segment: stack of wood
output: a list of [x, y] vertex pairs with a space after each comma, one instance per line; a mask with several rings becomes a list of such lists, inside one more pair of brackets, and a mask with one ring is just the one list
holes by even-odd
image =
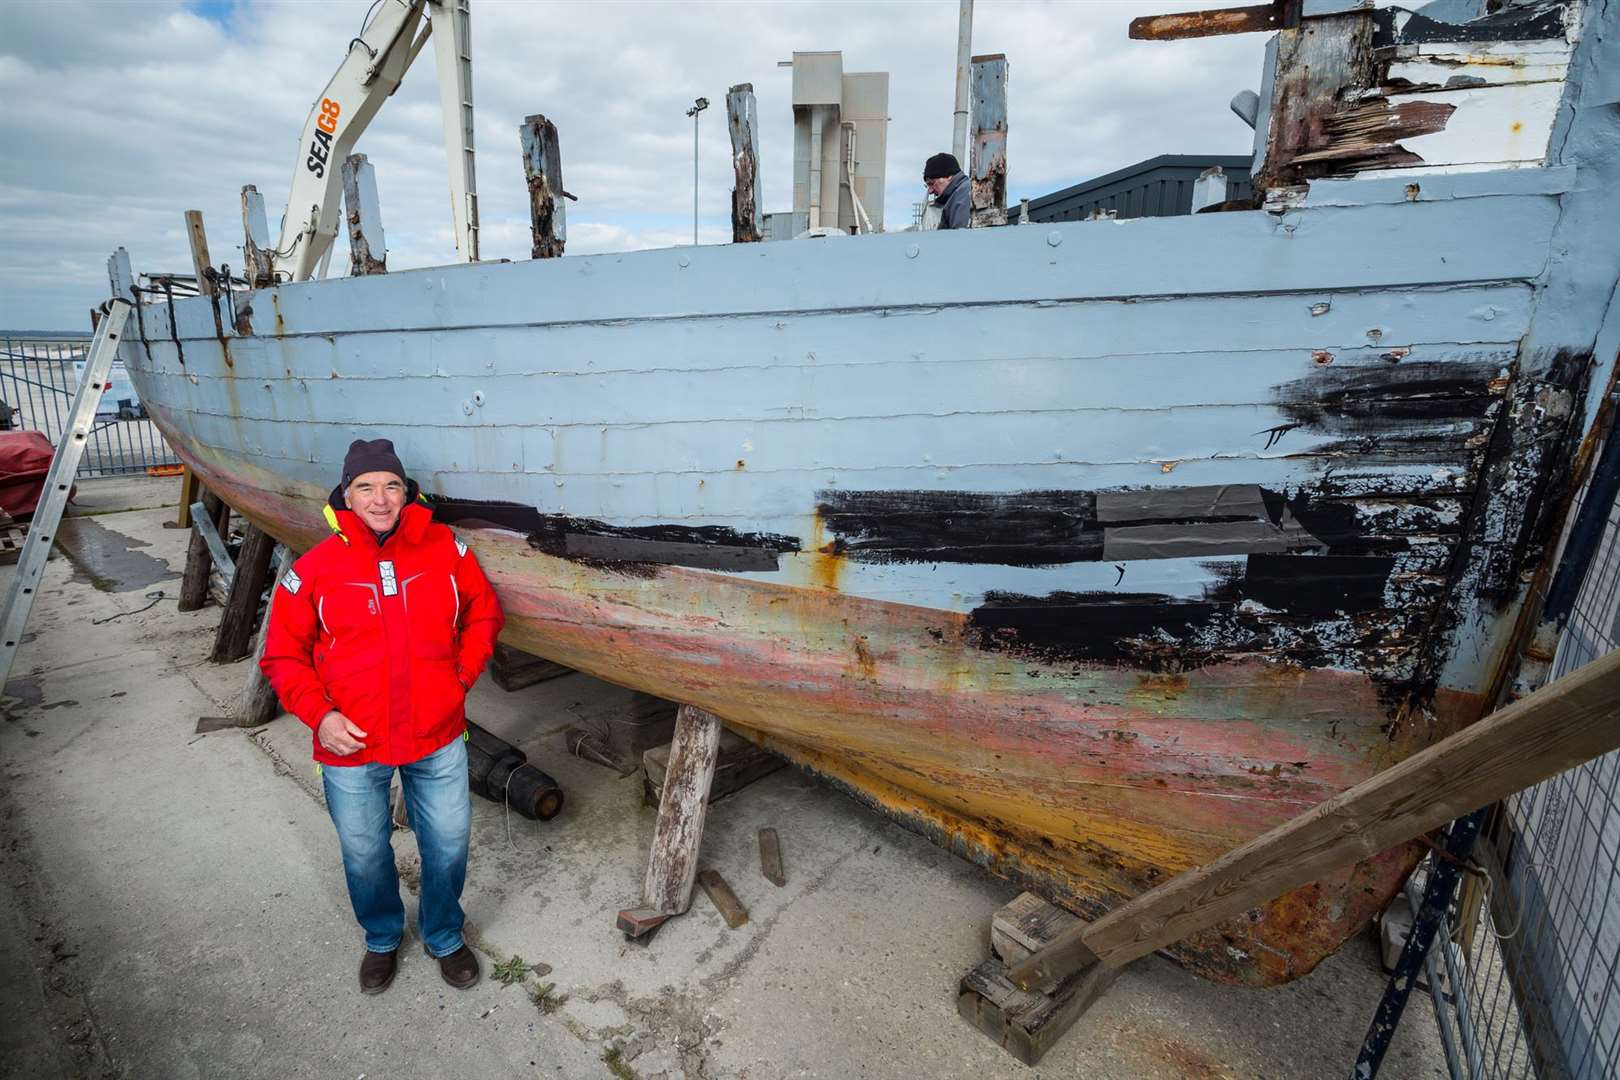
[[1026, 891], [994, 913], [991, 926], [992, 956], [961, 978], [957, 1003], [959, 1014], [1026, 1065], [1035, 1065], [1111, 983], [1120, 970], [1096, 964], [1073, 974], [1049, 992], [1022, 990], [1007, 978], [1007, 968], [1024, 961], [1056, 941], [1061, 934], [1083, 924], [1076, 916]]

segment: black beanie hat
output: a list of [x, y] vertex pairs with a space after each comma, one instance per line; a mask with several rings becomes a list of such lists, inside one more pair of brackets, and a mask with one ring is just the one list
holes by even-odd
[[927, 159], [923, 173], [923, 180], [951, 177], [962, 171], [959, 162], [951, 153], [938, 153]]
[[346, 488], [355, 478], [369, 472], [382, 471], [394, 473], [403, 481], [407, 480], [406, 473], [390, 439], [353, 440], [345, 457], [340, 487]]

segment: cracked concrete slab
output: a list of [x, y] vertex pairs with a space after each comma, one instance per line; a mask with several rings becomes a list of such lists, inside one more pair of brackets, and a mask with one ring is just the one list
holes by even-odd
[[[770, 775], [710, 808], [701, 863], [720, 869], [752, 914], [733, 932], [701, 893], [644, 948], [612, 930], [616, 911], [637, 901], [655, 812], [641, 804], [641, 781], [569, 756], [562, 733], [578, 716], [629, 701], [629, 692], [575, 673], [507, 695], [484, 679], [469, 698], [469, 716], [520, 747], [566, 789], [566, 808], [552, 822], [531, 822], [475, 796], [473, 851], [466, 894], [470, 941], [484, 953], [485, 982], [463, 994], [446, 988], [412, 940], [393, 989], [373, 999], [353, 987], [360, 945], [310, 759], [308, 730], [287, 716], [256, 732], [193, 733], [197, 716], [225, 711], [244, 669], [206, 663], [218, 609], [181, 615], [171, 601], [94, 626], [91, 621], [139, 607], [138, 594], [97, 591], [61, 560], [49, 569], [0, 727], [0, 864], [23, 937], [0, 949], [0, 975], [15, 1022], [0, 1043], [0, 1074], [36, 1076], [529, 1076], [677, 1078], [872, 1077], [1314, 1077], [1346, 1074], [1383, 984], [1370, 942], [1354, 941], [1310, 976], [1272, 991], [1238, 991], [1202, 982], [1156, 956], [1134, 966], [1035, 1070], [1019, 1064], [955, 1015], [956, 979], [987, 955], [989, 915], [1016, 891], [790, 769]], [[1446, 1075], [1428, 1002], [1414, 1001], [1384, 1068], [1386, 1078]], [[162, 528], [172, 509], [106, 514], [98, 522], [179, 570], [186, 534]], [[779, 889], [760, 874], [756, 831], [767, 824], [780, 832], [789, 881]], [[493, 964], [517, 958], [551, 968], [506, 988], [488, 976]], [[394, 842], [406, 886], [415, 882], [415, 842], [403, 831]]]

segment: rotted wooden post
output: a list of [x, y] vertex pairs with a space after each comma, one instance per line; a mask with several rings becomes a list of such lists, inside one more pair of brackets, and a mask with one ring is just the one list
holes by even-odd
[[563, 256], [566, 241], [566, 229], [563, 182], [557, 128], [542, 114], [527, 116], [520, 129], [520, 136], [531, 211], [532, 257], [537, 259]]
[[[194, 520], [177, 608], [183, 612], [199, 610], [207, 603], [210, 571], [213, 561], [206, 538]], [[229, 508], [217, 495], [205, 488], [200, 501], [222, 537], [229, 521]]]
[[212, 298], [218, 294], [215, 284], [208, 276], [208, 271], [212, 266], [201, 212], [196, 210], [187, 210], [184, 215], [187, 233], [191, 251], [197, 288], [200, 295]]
[[678, 711], [672, 747], [644, 887], [645, 906], [666, 915], [683, 913], [689, 909], [708, 803], [708, 795], [717, 759], [722, 724], [717, 716], [687, 704]]
[[733, 243], [761, 242], [764, 232], [761, 189], [757, 153], [757, 104], [751, 83], [743, 83], [730, 88], [727, 99], [728, 122], [733, 152], [735, 184], [732, 194], [732, 219]]
[[374, 169], [364, 154], [352, 154], [347, 157], [342, 166], [342, 180], [345, 202], [345, 220], [350, 243], [351, 257], [350, 277], [366, 276], [386, 273], [386, 250]]
[[971, 227], [1006, 224], [1007, 148], [1007, 105], [1006, 98], [1008, 63], [1003, 53], [972, 57], [971, 163], [969, 176], [971, 183]]
[[257, 622], [259, 601], [263, 592], [276, 542], [272, 536], [255, 525], [249, 524], [246, 530], [221, 618], [211, 659], [214, 663], [228, 663], [241, 659], [248, 654]]
[[241, 199], [244, 234], [244, 274], [251, 289], [264, 288], [273, 284], [271, 265], [272, 246], [269, 238], [264, 200], [255, 185], [245, 185], [241, 191]]

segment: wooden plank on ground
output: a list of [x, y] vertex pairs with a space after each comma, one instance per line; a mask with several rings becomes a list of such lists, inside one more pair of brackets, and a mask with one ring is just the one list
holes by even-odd
[[[711, 803], [737, 791], [784, 766], [785, 760], [731, 731], [722, 731], [717, 760], [708, 798]], [[644, 799], [647, 805], [659, 805], [673, 743], [648, 749], [641, 757], [645, 772]]]
[[1026, 990], [1051, 985], [1097, 959], [1115, 968], [1347, 866], [1405, 842], [1558, 773], [1620, 747], [1620, 650], [1616, 650], [1431, 746], [1202, 867], [1191, 869], [1092, 922], [1064, 932], [1047, 948], [1008, 970], [1013, 982]]
[[[240, 726], [251, 727], [268, 723], [281, 713], [279, 701], [260, 665], [264, 650], [270, 620], [268, 607], [256, 635], [243, 685], [233, 711]], [[275, 569], [275, 580], [280, 580], [291, 568], [294, 558], [293, 552], [281, 547]]]
[[730, 929], [737, 929], [748, 921], [748, 912], [720, 873], [711, 868], [702, 871], [698, 876], [698, 881], [711, 901], [720, 912]]
[[758, 830], [758, 837], [760, 852], [761, 872], [764, 877], [778, 887], [785, 887], [786, 881], [780, 841], [776, 828], [765, 827]]
[[623, 909], [618, 913], [616, 923], [618, 929], [631, 937], [640, 937], [656, 929], [670, 916], [651, 908], [643, 908]]
[[682, 705], [678, 712], [674, 741], [644, 884], [644, 905], [667, 914], [680, 914], [689, 909], [708, 802], [708, 789], [714, 773], [722, 725], [718, 717], [694, 706]]

